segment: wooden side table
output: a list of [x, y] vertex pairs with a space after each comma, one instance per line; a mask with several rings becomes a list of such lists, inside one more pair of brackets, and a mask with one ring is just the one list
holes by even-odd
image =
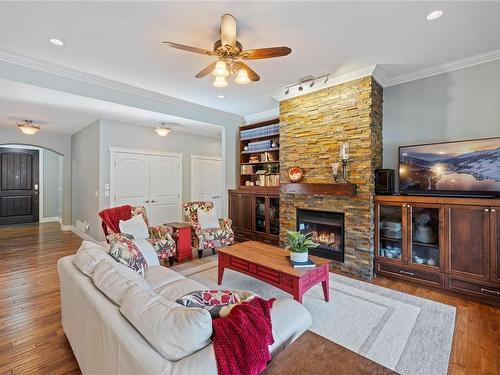
[[179, 263], [185, 260], [192, 260], [191, 234], [191, 226], [180, 222], [174, 222], [164, 224], [172, 227], [174, 231], [173, 238], [176, 242], [177, 255], [176, 256]]

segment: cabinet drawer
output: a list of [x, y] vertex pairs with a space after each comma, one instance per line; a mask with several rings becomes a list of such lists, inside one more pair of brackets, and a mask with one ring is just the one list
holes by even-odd
[[408, 267], [397, 265], [390, 263], [379, 262], [377, 264], [376, 272], [382, 274], [401, 277], [406, 279], [410, 279], [415, 281], [424, 283], [439, 287], [442, 286], [442, 276], [439, 272], [425, 271]]
[[253, 240], [253, 237], [252, 233], [245, 232], [243, 231], [235, 230], [234, 232], [235, 240], [239, 242], [249, 241]]
[[451, 277], [447, 277], [446, 288], [452, 291], [463, 292], [474, 295], [482, 297], [486, 297], [500, 302], [500, 287], [496, 286], [491, 286], [480, 283], [462, 280], [457, 278]]
[[230, 262], [230, 266], [236, 269], [239, 269], [244, 271], [248, 271], [249, 267], [249, 263], [243, 260], [231, 257]]
[[268, 280], [273, 281], [279, 283], [280, 281], [280, 273], [277, 271], [268, 268], [263, 266], [257, 265], [257, 275]]

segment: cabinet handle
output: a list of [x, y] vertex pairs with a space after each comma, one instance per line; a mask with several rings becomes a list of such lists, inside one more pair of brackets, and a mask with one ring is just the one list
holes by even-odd
[[495, 213], [496, 211], [496, 210], [492, 208], [490, 211], [490, 212]]
[[400, 273], [404, 275], [412, 276], [413, 278], [414, 274], [414, 273], [409, 272], [401, 270]]
[[151, 201], [148, 200], [144, 201], [144, 203], [151, 203], [149, 202]]
[[484, 288], [480, 288], [481, 292], [483, 292], [493, 294], [499, 296], [500, 296], [500, 292], [498, 291], [496, 291]]
[[408, 205], [404, 203], [402, 206], [404, 208], [408, 207], [406, 206]]
[[484, 212], [489, 212], [489, 210], [490, 209], [486, 208], [485, 207]]

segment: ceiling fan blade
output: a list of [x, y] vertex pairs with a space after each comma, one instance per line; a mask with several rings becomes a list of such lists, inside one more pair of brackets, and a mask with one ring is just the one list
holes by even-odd
[[255, 82], [260, 80], [260, 76], [254, 71], [246, 64], [240, 61], [239, 60], [236, 64], [237, 69], [245, 69], [247, 72], [250, 79], [250, 80]]
[[211, 51], [204, 49], [185, 45], [172, 42], [163, 41], [162, 43], [174, 48], [191, 52], [208, 55], [211, 56], [215, 56], [215, 54]]
[[264, 59], [278, 57], [285, 56], [291, 53], [293, 51], [288, 47], [272, 47], [270, 48], [253, 49], [242, 51], [240, 54], [240, 58], [247, 60], [258, 59]]
[[236, 19], [232, 15], [228, 14], [224, 14], [221, 19], [220, 36], [222, 46], [230, 45], [233, 49], [236, 45], [237, 23]]
[[204, 77], [209, 74], [213, 71], [216, 65], [216, 62], [213, 63], [207, 66], [194, 76], [197, 78], [201, 78]]

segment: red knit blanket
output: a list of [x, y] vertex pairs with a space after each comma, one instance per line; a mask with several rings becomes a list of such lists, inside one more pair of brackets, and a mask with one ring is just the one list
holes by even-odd
[[270, 309], [274, 299], [267, 301], [257, 297], [248, 302], [235, 306], [227, 317], [213, 319], [213, 344], [219, 375], [256, 375], [263, 372], [271, 358], [268, 346], [274, 343], [272, 332]]
[[108, 228], [115, 233], [120, 233], [119, 224], [120, 220], [129, 220], [131, 217], [131, 205], [125, 205], [106, 209], [98, 213], [101, 218], [102, 222], [102, 227], [106, 237], [108, 236]]

